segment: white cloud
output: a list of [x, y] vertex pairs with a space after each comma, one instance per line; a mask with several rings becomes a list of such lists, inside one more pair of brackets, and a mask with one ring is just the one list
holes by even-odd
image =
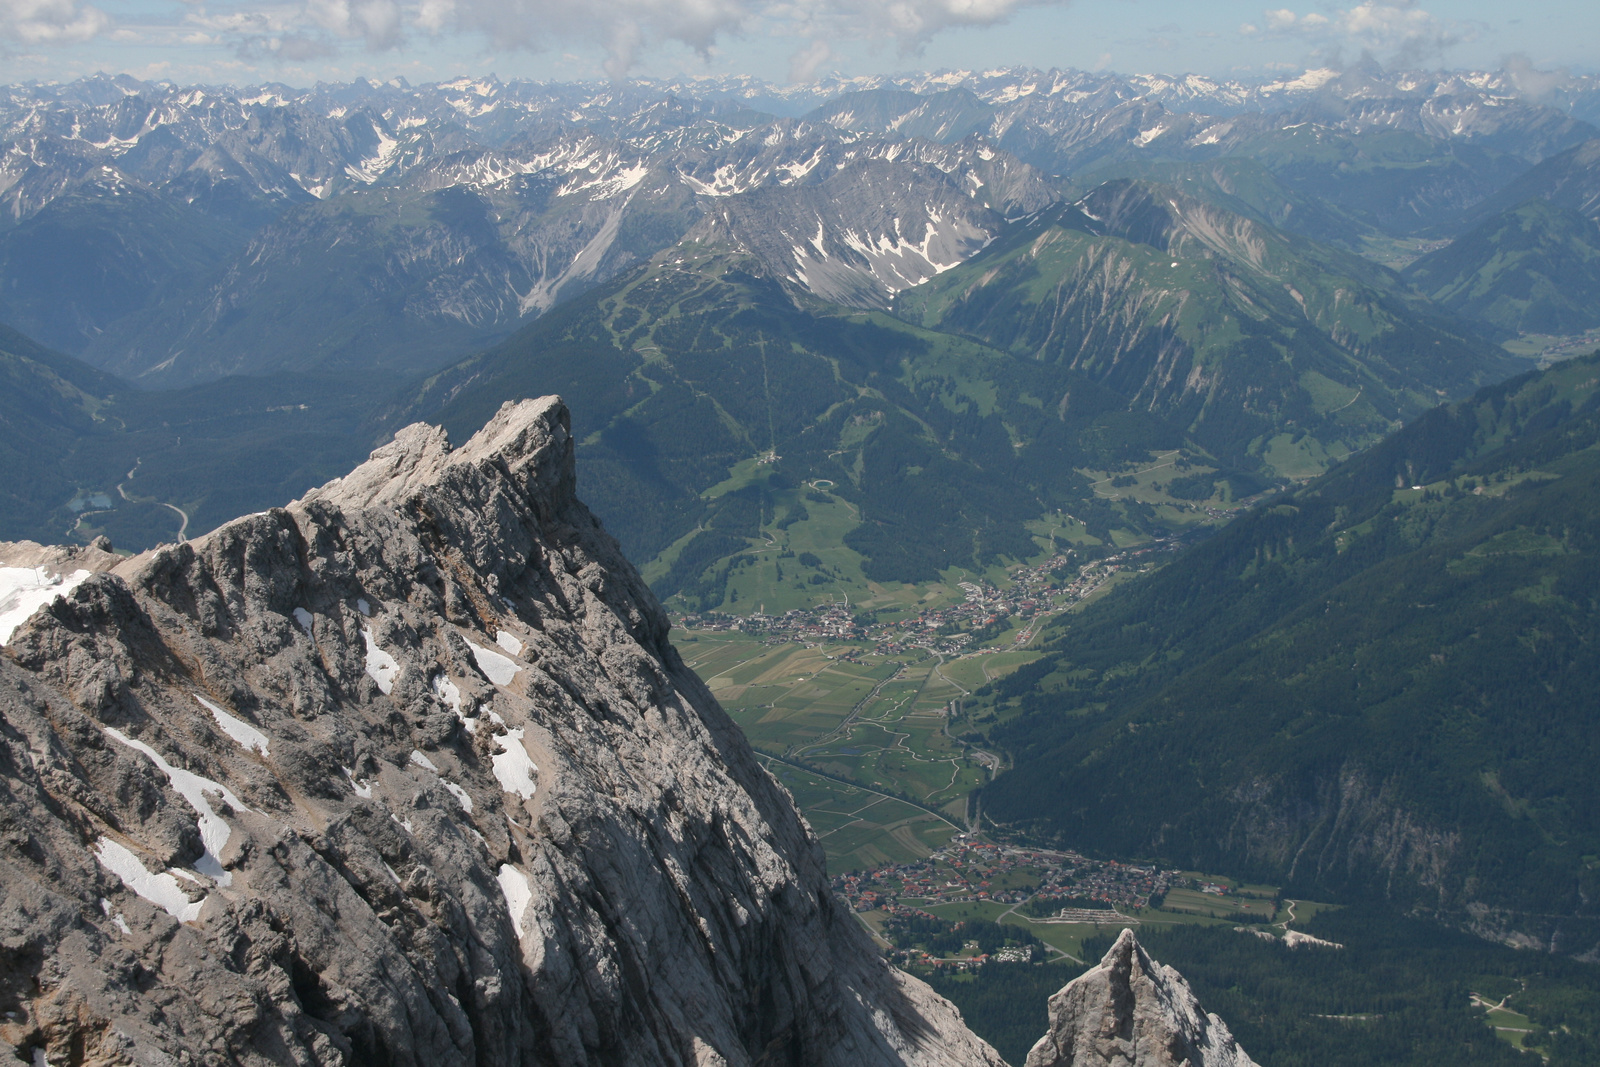
[[[405, 47], [408, 38], [463, 35], [482, 39], [487, 53], [574, 49], [603, 51], [605, 72], [617, 79], [627, 75], [646, 54], [663, 47], [684, 46], [710, 61], [727, 39], [757, 36], [792, 41], [790, 78], [806, 81], [851, 45], [890, 46], [904, 55], [916, 54], [937, 35], [953, 28], [991, 26], [1005, 21], [1022, 8], [1063, 5], [1070, 0], [181, 0], [184, 12], [166, 39], [176, 46], [212, 50], [229, 47], [244, 61], [268, 59], [292, 63], [343, 53], [353, 44], [375, 54]], [[114, 31], [112, 20], [90, 0], [0, 0], [0, 45], [82, 42]], [[159, 19], [141, 27], [159, 34]]]
[[184, 39], [197, 44], [228, 43], [243, 57], [268, 57], [293, 62], [336, 54], [339, 41], [362, 41], [370, 51], [386, 51], [403, 43], [402, 11], [396, 0], [306, 0], [301, 5], [275, 5], [213, 13], [203, 6], [186, 14], [183, 22], [196, 30]]
[[372, 50], [383, 50], [399, 44], [401, 29], [401, 10], [396, 0], [308, 0], [305, 10], [311, 21], [324, 30], [344, 39], [362, 39]]
[[286, 8], [274, 8], [245, 11], [237, 10], [214, 15], [204, 7], [186, 14], [184, 23], [233, 41], [257, 38], [267, 38], [296, 32], [299, 26], [298, 13]]
[[1538, 70], [1526, 54], [1514, 53], [1505, 58], [1502, 66], [1511, 77], [1518, 90], [1525, 96], [1536, 101], [1542, 100], [1556, 90], [1564, 88], [1571, 83], [1570, 72], [1564, 68], [1552, 71]]
[[1263, 11], [1260, 24], [1247, 23], [1239, 28], [1243, 35], [1301, 39], [1322, 49], [1341, 50], [1349, 47], [1370, 54], [1390, 57], [1402, 63], [1415, 63], [1438, 55], [1455, 44], [1475, 38], [1479, 27], [1475, 24], [1439, 17], [1411, 0], [1392, 2], [1368, 0], [1351, 8], [1338, 10], [1329, 15], [1313, 12], [1301, 15], [1288, 8]]
[[99, 8], [73, 0], [0, 0], [0, 37], [26, 44], [67, 44], [88, 41], [111, 28], [111, 19]]
[[809, 82], [815, 78], [819, 66], [833, 56], [833, 50], [826, 41], [814, 40], [806, 47], [791, 58], [790, 81], [796, 83]]
[[814, 75], [818, 66], [832, 56], [834, 44], [847, 41], [891, 43], [912, 54], [940, 32], [954, 27], [991, 25], [1004, 21], [1021, 7], [1063, 3], [1067, 0], [593, 0], [577, 5], [568, 0], [422, 0], [414, 21], [421, 28], [434, 33], [449, 29], [481, 32], [495, 47], [542, 48], [568, 42], [599, 44], [609, 53], [605, 69], [616, 78], [628, 72], [643, 49], [674, 41], [710, 57], [718, 38], [746, 34], [757, 26], [799, 40], [792, 62], [792, 76], [802, 80]]
[[456, 7], [455, 0], [422, 0], [414, 20], [415, 24], [421, 29], [430, 34], [438, 34], [454, 19]]

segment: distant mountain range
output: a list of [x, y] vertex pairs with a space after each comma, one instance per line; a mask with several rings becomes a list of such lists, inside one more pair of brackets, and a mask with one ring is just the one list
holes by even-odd
[[440, 367], [669, 248], [710, 238], [739, 246], [793, 289], [852, 307], [884, 307], [895, 294], [969, 258], [1004, 227], [1102, 178], [1161, 164], [1255, 163], [1259, 176], [1234, 180], [1278, 203], [1260, 205], [1278, 226], [1354, 246], [1362, 234], [1401, 235], [1448, 225], [1530, 169], [1595, 137], [1600, 83], [1579, 77], [1534, 100], [1508, 75], [1312, 71], [1264, 85], [1063, 71], [1005, 70], [775, 87], [744, 78], [591, 87], [463, 79], [415, 88], [404, 83], [234, 89], [143, 83], [124, 77], [0, 89], [0, 319], [48, 345], [150, 386], [277, 371], [405, 374]]
[[[1579, 77], [1534, 100], [1505, 75], [1313, 71], [1266, 85], [1014, 69], [776, 87], [743, 78], [588, 87], [464, 79], [432, 85], [186, 88], [107, 78], [3, 90], [0, 119], [10, 147], [0, 165], [0, 318], [24, 333], [9, 344], [35, 393], [68, 366], [83, 385], [36, 447], [58, 458], [6, 507], [11, 534], [101, 530], [128, 547], [172, 536], [180, 512], [202, 529], [315, 484], [413, 417], [437, 418], [466, 433], [507, 395], [562, 391], [573, 404], [594, 503], [662, 591], [717, 607], [726, 568], [784, 514], [802, 523], [804, 484], [827, 483], [855, 518], [835, 534], [852, 553], [831, 581], [910, 580], [1037, 551], [1040, 516], [1071, 513], [1101, 532], [1173, 533], [1172, 514], [1090, 488], [1082, 470], [1107, 470], [1160, 447], [1238, 487], [1307, 478], [1427, 409], [1524, 367], [1492, 343], [1514, 331], [1584, 329], [1586, 231], [1557, 219], [1506, 225], [1503, 211], [1584, 213], [1592, 180], [1597, 86]], [[1451, 224], [1471, 231], [1398, 275], [1373, 260], [1412, 259]], [[94, 494], [113, 493], [113, 507], [73, 525]], [[1512, 233], [1532, 232], [1510, 264], [1501, 251]]]

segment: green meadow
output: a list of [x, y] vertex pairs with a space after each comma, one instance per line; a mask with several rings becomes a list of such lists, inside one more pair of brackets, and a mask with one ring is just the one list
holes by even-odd
[[772, 644], [739, 632], [696, 631], [676, 637], [677, 646], [686, 663], [700, 675], [759, 752], [776, 759], [768, 765], [791, 792], [821, 838], [834, 870], [925, 856], [966, 824], [966, 798], [990, 773], [971, 748], [951, 733], [951, 714], [974, 689], [1037, 658], [1037, 652], [1009, 651], [954, 658], [914, 649], [882, 656], [859, 644], [807, 645], [789, 641]]

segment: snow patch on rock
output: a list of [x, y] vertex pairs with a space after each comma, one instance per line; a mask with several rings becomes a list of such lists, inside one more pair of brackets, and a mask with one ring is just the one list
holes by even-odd
[[500, 686], [510, 685], [516, 674], [522, 667], [507, 657], [468, 640], [468, 644], [473, 654], [477, 666], [493, 684]]
[[[171, 873], [151, 874], [132, 851], [102, 835], [98, 839], [93, 851], [98, 863], [117, 876], [130, 891], [165, 911], [181, 922], [192, 922], [198, 918], [205, 900], [191, 901], [187, 893]], [[119, 921], [118, 925], [124, 932], [128, 932], [125, 921]]]
[[527, 877], [518, 869], [508, 864], [501, 864], [498, 873], [498, 880], [503, 892], [514, 928], [519, 938], [524, 934], [523, 916], [532, 897], [532, 891]]
[[505, 735], [497, 739], [502, 747], [492, 758], [493, 771], [505, 792], [517, 794], [524, 800], [534, 797], [537, 786], [537, 768], [529, 756], [523, 743], [524, 728], [509, 729]]
[[231, 790], [215, 781], [171, 765], [159, 753], [143, 742], [130, 738], [113, 728], [105, 727], [105, 732], [120, 743], [141, 752], [167, 776], [173, 789], [185, 799], [198, 815], [198, 825], [204, 849], [202, 856], [195, 863], [194, 868], [223, 887], [232, 884], [232, 874], [223, 868], [219, 857], [231, 834], [229, 824], [215, 811], [207, 797], [207, 793], [219, 795], [231, 808], [241, 811], [250, 810]]
[[378, 646], [369, 629], [363, 628], [362, 633], [366, 646], [365, 671], [375, 682], [382, 693], [389, 696], [400, 670], [399, 664], [393, 657]]
[[265, 734], [252, 725], [226, 712], [218, 706], [205, 698], [196, 696], [197, 701], [210, 711], [220, 728], [232, 739], [247, 751], [254, 750], [264, 757], [268, 756], [269, 740]]

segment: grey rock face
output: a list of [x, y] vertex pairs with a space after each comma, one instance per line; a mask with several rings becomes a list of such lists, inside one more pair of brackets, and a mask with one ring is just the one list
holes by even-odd
[[354, 472], [287, 507], [240, 519], [204, 537], [127, 560], [86, 552], [59, 561], [97, 571], [16, 627], [0, 658], [0, 1040], [24, 1061], [162, 1064], [1001, 1065], [944, 999], [886, 965], [828, 889], [820, 847], [731, 721], [668, 644], [665, 615], [612, 540], [577, 499], [568, 413], [557, 398], [508, 404], [469, 443], [452, 451], [441, 430], [413, 425]]
[[1185, 979], [1176, 971], [1153, 960], [1138, 943], [1131, 930], [1125, 929], [1100, 964], [1067, 984], [1049, 1002], [1050, 1031], [1030, 1050], [1025, 1067], [1256, 1067], [1218, 1017], [1204, 1012]]

